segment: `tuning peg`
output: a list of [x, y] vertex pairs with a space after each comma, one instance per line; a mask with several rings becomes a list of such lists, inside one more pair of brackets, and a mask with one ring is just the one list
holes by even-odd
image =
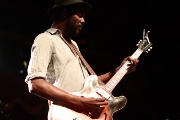
[[137, 44], [135, 45], [138, 46], [139, 46], [142, 41], [143, 40], [139, 40]]
[[138, 43], [141, 43], [142, 42], [141, 38]]
[[149, 51], [153, 48], [151, 47], [147, 50]]
[[146, 54], [147, 53], [151, 50], [147, 49], [149, 50], [146, 50]]
[[147, 49], [146, 53], [147, 53], [153, 48], [151, 47], [148, 49]]

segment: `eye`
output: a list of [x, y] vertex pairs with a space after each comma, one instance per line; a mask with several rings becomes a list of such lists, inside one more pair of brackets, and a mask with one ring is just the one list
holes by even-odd
[[75, 14], [77, 14], [79, 18], [84, 18], [85, 17], [85, 13], [83, 12], [78, 12]]

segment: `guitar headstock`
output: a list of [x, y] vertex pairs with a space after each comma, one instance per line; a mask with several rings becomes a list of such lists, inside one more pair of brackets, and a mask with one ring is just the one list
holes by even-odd
[[143, 40], [140, 40], [136, 45], [141, 51], [149, 53], [148, 52], [152, 49], [151, 45], [152, 47], [152, 44], [149, 40], [148, 35], [150, 32], [151, 31], [147, 31], [145, 34], [145, 28], [143, 31]]

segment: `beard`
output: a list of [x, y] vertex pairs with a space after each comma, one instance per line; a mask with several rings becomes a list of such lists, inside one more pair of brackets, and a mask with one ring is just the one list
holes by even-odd
[[77, 26], [72, 26], [70, 34], [71, 37], [78, 37], [80, 35], [81, 27]]
[[69, 21], [68, 26], [68, 27], [70, 34], [69, 33], [70, 37], [74, 38], [78, 37], [83, 26], [82, 24], [78, 25], [71, 21]]

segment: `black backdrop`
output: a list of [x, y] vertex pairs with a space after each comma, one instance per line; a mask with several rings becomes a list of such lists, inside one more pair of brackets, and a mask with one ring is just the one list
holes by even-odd
[[[180, 111], [179, 86], [180, 84], [178, 76], [179, 70], [179, 48], [179, 8], [180, 2], [178, 1], [167, 0], [161, 1], [152, 1], [148, 0], [144, 1], [125, 1], [91, 0], [86, 0], [93, 5], [94, 10], [92, 15], [87, 16], [86, 23], [78, 41], [82, 53], [94, 70], [99, 74], [106, 72], [110, 69], [120, 64], [123, 58], [133, 53], [137, 49], [136, 44], [142, 37], [143, 28], [150, 31], [149, 37], [153, 45], [153, 49], [148, 53], [143, 53], [139, 59], [140, 61], [138, 66], [136, 72], [124, 77], [118, 86], [114, 89], [113, 94], [115, 96], [126, 95], [128, 102], [125, 108], [114, 114], [114, 119], [128, 120], [132, 120], [136, 119], [141, 120], [176, 120], [180, 119]], [[34, 0], [28, 1], [7, 1], [3, 0], [0, 5], [0, 10], [1, 16], [0, 21], [0, 63], [1, 79], [0, 77], [1, 86], [0, 99], [11, 106], [13, 100], [14, 102], [20, 94], [21, 98], [17, 104], [7, 109], [1, 106], [2, 107], [1, 112], [2, 119], [5, 119], [5, 115], [14, 120], [27, 119], [31, 120], [38, 119], [45, 119], [47, 110], [46, 102], [40, 98], [33, 96], [28, 93], [26, 84], [23, 82], [26, 74], [26, 66], [30, 57], [30, 48], [35, 36], [47, 29], [52, 25], [46, 13], [47, 9], [53, 5], [53, 1], [38, 1]], [[31, 112], [36, 109], [36, 100], [45, 103], [41, 106], [40, 112]], [[26, 107], [24, 103], [28, 104], [32, 103], [32, 98], [34, 103], [31, 109]], [[16, 94], [14, 94], [14, 90], [16, 90]]]

